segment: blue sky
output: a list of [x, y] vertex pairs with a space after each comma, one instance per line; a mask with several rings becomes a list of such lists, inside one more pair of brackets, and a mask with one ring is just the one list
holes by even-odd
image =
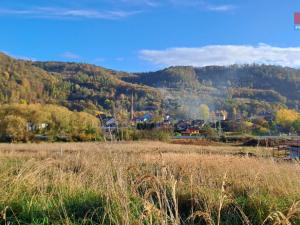
[[18, 58], [26, 58], [34, 60], [50, 60], [83, 62], [95, 64], [114, 69], [129, 71], [143, 71], [154, 70], [173, 65], [186, 65], [203, 66], [213, 64], [226, 65], [234, 63], [265, 63], [296, 67], [300, 67], [300, 31], [294, 30], [293, 19], [294, 12], [300, 11], [300, 2], [292, 0], [159, 0], [32, 0], [0, 0], [0, 50]]

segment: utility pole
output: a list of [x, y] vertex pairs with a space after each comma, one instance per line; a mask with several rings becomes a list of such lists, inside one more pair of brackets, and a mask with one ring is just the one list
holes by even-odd
[[131, 99], [131, 112], [130, 110], [131, 121], [133, 121], [134, 117], [134, 99], [133, 92], [132, 90]]

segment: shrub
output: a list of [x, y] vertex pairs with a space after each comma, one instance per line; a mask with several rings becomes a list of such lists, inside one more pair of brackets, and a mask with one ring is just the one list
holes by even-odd
[[29, 105], [19, 104], [12, 104], [10, 105], [4, 105], [0, 107], [0, 115], [1, 127], [0, 132], [3, 140], [7, 141], [8, 139], [14, 142], [40, 139], [34, 137], [41, 137], [45, 140], [79, 141], [92, 141], [101, 140], [100, 121], [93, 115], [83, 112], [73, 112], [64, 107], [53, 105], [49, 105], [33, 104]]
[[117, 135], [118, 139], [123, 140], [131, 140], [135, 141], [140, 140], [150, 140], [167, 141], [171, 138], [172, 134], [171, 131], [167, 130], [159, 129], [145, 130], [125, 129], [120, 129]]
[[25, 141], [27, 137], [27, 121], [23, 118], [18, 116], [12, 115], [9, 115], [5, 116], [1, 123], [1, 134], [4, 139], [7, 140], [7, 139], [12, 141], [13, 142], [21, 141]]

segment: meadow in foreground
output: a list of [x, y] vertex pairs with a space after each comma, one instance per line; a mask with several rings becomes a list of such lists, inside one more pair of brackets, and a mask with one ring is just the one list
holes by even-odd
[[[269, 158], [255, 158], [239, 157], [228, 154], [237, 151], [244, 151], [244, 148], [225, 146], [212, 147], [176, 145], [156, 142], [134, 142], [136, 143], [102, 144], [62, 144], [0, 145], [0, 224], [129, 224], [206, 224], [210, 225], [265, 224], [300, 224], [300, 164], [284, 162], [277, 162]], [[269, 150], [253, 148], [247, 150], [259, 153], [265, 152]]]

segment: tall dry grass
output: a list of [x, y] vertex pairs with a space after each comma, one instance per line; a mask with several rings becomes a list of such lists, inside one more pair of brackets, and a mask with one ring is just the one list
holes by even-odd
[[[225, 224], [229, 225], [242, 224], [300, 224], [300, 167], [297, 163], [276, 162], [271, 159], [238, 157], [226, 154], [246, 149], [238, 149], [234, 147], [210, 147], [174, 145], [156, 142], [142, 142], [138, 143], [100, 144], [62, 144], [0, 145], [0, 224], [157, 224], [209, 224], [216, 225]], [[265, 149], [247, 149], [247, 151], [269, 151]]]

